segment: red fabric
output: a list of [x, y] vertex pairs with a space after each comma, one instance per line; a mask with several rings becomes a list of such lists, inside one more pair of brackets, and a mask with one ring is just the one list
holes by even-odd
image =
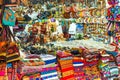
[[65, 65], [60, 66], [61, 69], [69, 68], [71, 66], [72, 68], [73, 64], [67, 64]]
[[8, 73], [8, 79], [11, 80], [12, 80], [12, 73]]
[[69, 75], [71, 76], [67, 76], [60, 79], [61, 80], [69, 80], [70, 78], [74, 78], [74, 75]]
[[108, 9], [107, 14], [107, 16], [110, 16], [111, 14], [110, 9]]
[[73, 59], [73, 62], [86, 62], [83, 60], [77, 59]]
[[69, 68], [62, 69], [61, 72], [65, 72], [71, 70], [75, 69], [74, 68], [70, 66]]
[[72, 54], [70, 53], [62, 52], [58, 52], [57, 55], [59, 58], [63, 58], [72, 56]]
[[61, 65], [72, 64], [72, 60], [59, 60], [59, 64]]
[[85, 73], [83, 72], [75, 72], [74, 74], [76, 77], [81, 76], [85, 76]]

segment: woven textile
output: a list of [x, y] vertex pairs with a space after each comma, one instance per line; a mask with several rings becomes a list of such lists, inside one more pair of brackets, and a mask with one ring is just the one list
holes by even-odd
[[72, 64], [72, 60], [58, 60], [58, 61], [61, 66], [64, 65], [68, 64]]
[[73, 73], [72, 75], [66, 76], [67, 77], [63, 77], [59, 80], [75, 80]]
[[58, 69], [57, 68], [57, 66], [52, 67], [42, 68], [41, 72], [49, 71], [54, 70]]
[[20, 70], [19, 68], [20, 73], [22, 73], [26, 74], [27, 73], [28, 74], [37, 72], [41, 72], [42, 68], [42, 66], [26, 66], [22, 67]]

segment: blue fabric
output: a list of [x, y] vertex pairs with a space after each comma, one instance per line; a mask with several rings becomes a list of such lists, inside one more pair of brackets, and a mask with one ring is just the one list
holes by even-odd
[[73, 64], [83, 64], [83, 62], [73, 62]]
[[78, 30], [76, 30], [78, 34], [79, 33], [83, 32], [84, 27], [83, 24], [78, 23], [77, 25], [76, 23], [77, 27], [76, 29]]
[[36, 80], [40, 80], [40, 78], [36, 78]]
[[58, 72], [55, 70], [51, 70], [53, 71], [48, 71], [42, 72], [39, 74], [43, 75], [51, 73]]
[[7, 68], [12, 68], [12, 63], [7, 63]]
[[44, 64], [49, 64], [57, 62], [56, 57], [55, 59], [43, 61], [46, 63]]
[[35, 80], [32, 78], [30, 78], [30, 80]]
[[44, 80], [54, 77], [57, 77], [58, 75], [56, 73], [55, 75], [44, 77], [41, 79]]
[[117, 56], [118, 53], [113, 51], [106, 51], [106, 53], [114, 56], [114, 57]]

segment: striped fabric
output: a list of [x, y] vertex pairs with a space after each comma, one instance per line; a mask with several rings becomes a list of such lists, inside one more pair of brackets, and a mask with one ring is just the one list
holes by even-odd
[[70, 76], [63, 77], [59, 80], [75, 80], [74, 75], [68, 75]]
[[57, 68], [57, 66], [54, 66], [54, 67], [42, 68], [41, 72], [49, 71], [52, 70], [56, 70]]
[[44, 80], [53, 80], [51, 79], [55, 80], [54, 79], [58, 80], [58, 75], [57, 71], [53, 70], [54, 71], [42, 72], [41, 73], [41, 79]]
[[0, 76], [4, 76], [6, 72], [6, 63], [1, 63], [0, 68]]
[[41, 72], [41, 75], [43, 75], [56, 72], [56, 70], [49, 70], [51, 71], [47, 71]]
[[45, 62], [46, 66], [48, 64], [56, 63], [57, 62], [56, 57], [57, 56], [47, 55], [40, 55], [41, 59]]
[[44, 61], [46, 65], [47, 64], [56, 63], [57, 62], [56, 58], [54, 59], [46, 60]]
[[29, 61], [28, 62], [24, 62], [23, 65], [26, 66], [35, 66], [44, 65], [45, 64], [42, 60], [42, 62], [31, 61], [33, 62]]
[[21, 68], [20, 73], [24, 73], [25, 74], [29, 73], [30, 75], [30, 73], [41, 72], [42, 68], [42, 66], [25, 66]]

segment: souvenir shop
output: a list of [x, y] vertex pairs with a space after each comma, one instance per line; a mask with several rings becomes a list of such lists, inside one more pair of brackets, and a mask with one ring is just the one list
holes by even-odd
[[0, 0], [0, 80], [120, 80], [120, 0]]

